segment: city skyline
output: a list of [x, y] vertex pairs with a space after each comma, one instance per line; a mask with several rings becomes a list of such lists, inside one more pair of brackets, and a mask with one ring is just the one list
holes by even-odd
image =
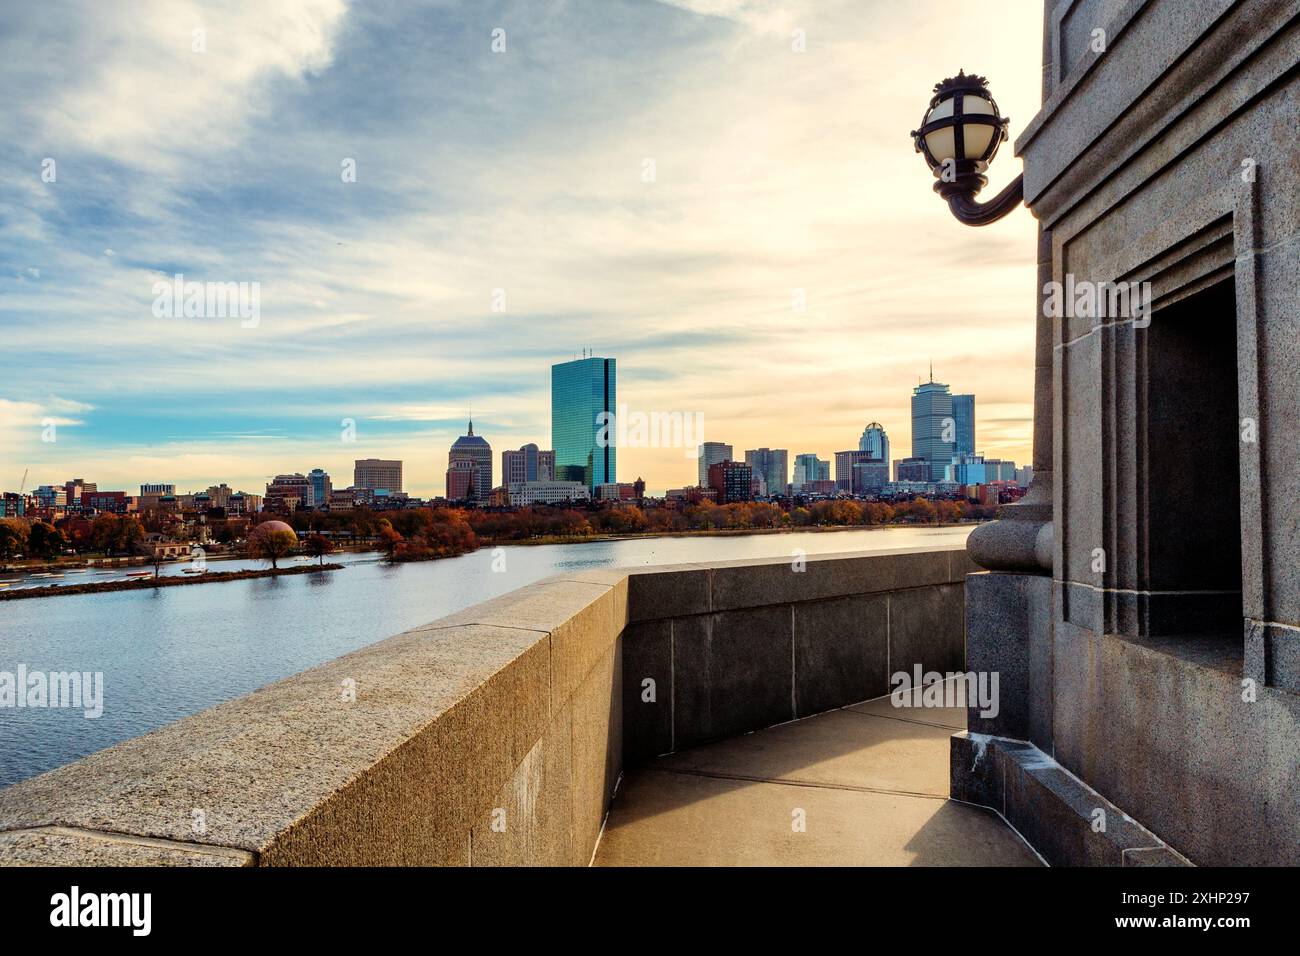
[[[540, 447], [535, 441], [525, 443], [517, 449], [504, 449], [492, 445], [491, 440], [474, 432], [473, 420], [467, 423], [467, 434], [459, 435], [448, 447], [445, 460], [447, 466], [441, 491], [434, 494], [409, 493], [411, 498], [432, 498], [446, 497], [461, 500], [465, 488], [458, 486], [450, 497], [447, 477], [457, 468], [458, 450], [464, 465], [473, 456], [478, 465], [473, 482], [477, 488], [475, 501], [486, 502], [488, 492], [499, 485], [509, 490], [504, 457], [521, 454], [531, 447], [536, 455]], [[714, 461], [733, 460], [753, 465], [756, 473], [768, 478], [770, 467], [772, 475], [784, 471], [785, 479], [784, 487], [795, 481], [794, 468], [798, 460], [807, 458], [818, 459], [822, 451], [797, 451], [793, 448], [771, 448], [763, 446], [736, 452], [739, 443], [711, 440], [697, 446], [698, 455], [687, 460], [683, 473], [696, 471], [698, 487], [708, 485], [706, 470]], [[913, 391], [913, 417], [917, 394], [925, 394], [931, 389], [941, 389], [944, 396], [953, 402], [944, 406], [949, 409], [948, 416], [954, 428], [961, 430], [963, 426], [962, 417], [955, 410], [955, 400], [959, 398], [969, 400], [966, 425], [971, 451], [967, 451], [965, 443], [953, 442], [952, 456], [933, 459], [941, 471], [959, 455], [986, 455], [993, 460], [999, 457], [988, 453], [978, 441], [973, 418], [976, 399], [974, 394], [950, 395], [948, 385], [932, 381], [919, 384]], [[405, 490], [404, 459], [353, 459], [353, 488], [376, 488], [393, 483], [393, 488], [387, 490], [401, 492]], [[894, 472], [894, 466], [899, 459], [890, 458], [891, 441], [886, 430], [878, 421], [872, 420], [865, 427], [858, 442], [858, 449], [863, 452], [871, 445], [873, 459], [882, 461], [890, 469], [884, 481], [905, 480]], [[570, 388], [576, 378], [582, 378], [584, 386], [589, 377], [584, 369], [589, 367], [610, 370], [608, 395], [613, 396], [613, 369], [617, 359], [608, 357], [586, 357], [552, 367], [553, 386], [552, 391], [553, 409], [559, 393], [554, 386], [555, 369], [567, 369], [571, 376], [563, 381]], [[317, 489], [317, 496], [327, 500], [329, 482], [342, 470], [315, 464], [308, 473], [300, 462], [291, 466], [300, 469], [295, 472], [283, 468], [271, 475], [266, 476], [267, 488], [273, 479], [292, 477], [307, 480]], [[169, 487], [175, 491], [185, 486], [175, 481], [152, 486], [146, 481], [126, 482], [125, 488], [133, 487], [138, 484], [143, 495], [146, 487]], [[540, 450], [551, 466], [550, 480], [561, 480], [554, 450]], [[690, 487], [683, 480], [675, 484], [671, 482], [660, 488], [646, 484], [647, 494], [661, 495], [671, 487]], [[495, 455], [503, 455], [503, 465], [500, 482], [494, 481], [492, 460]], [[195, 494], [215, 484], [239, 484], [220, 479], [196, 486], [183, 494]], [[829, 451], [824, 463], [836, 462], [840, 456], [855, 454], [851, 451]], [[370, 473], [377, 469], [391, 473], [394, 477], [384, 481], [370, 477]], [[29, 492], [35, 488], [53, 484], [40, 481], [38, 476], [37, 480], [27, 480], [26, 487]], [[633, 446], [616, 446], [625, 454], [629, 451], [651, 451], [663, 449], [644, 449]], [[594, 441], [600, 430], [593, 420], [593, 428], [583, 430]], [[925, 481], [942, 481], [947, 480], [941, 472]], [[463, 451], [471, 444], [475, 444], [476, 454], [471, 456]], [[593, 491], [596, 485], [604, 483], [593, 479], [588, 485], [588, 490]], [[755, 460], [760, 457], [771, 465], [754, 465]], [[612, 440], [618, 429], [611, 426], [608, 430]], [[0, 492], [16, 490], [4, 486], [0, 484]], [[612, 445], [607, 450], [612, 456], [616, 447]], [[345, 486], [341, 483], [336, 483], [337, 490], [343, 490]], [[583, 364], [595, 362], [600, 366], [588, 366]], [[326, 479], [323, 486], [316, 477]], [[584, 371], [580, 377], [575, 374], [580, 369]], [[367, 477], [362, 477], [363, 466]]]
[[[412, 495], [441, 494], [449, 447], [470, 415], [497, 448], [548, 443], [546, 367], [587, 349], [623, 358], [622, 394], [644, 410], [701, 412], [714, 436], [741, 448], [780, 447], [833, 454], [873, 419], [906, 443], [906, 412], [892, 399], [934, 364], [979, 396], [987, 451], [1028, 461], [1032, 383], [1033, 222], [1020, 216], [973, 233], [951, 231], [942, 203], [915, 203], [931, 186], [905, 135], [918, 123], [916, 91], [933, 85], [932, 62], [962, 62], [978, 47], [998, 50], [995, 63], [964, 63], [991, 73], [1009, 116], [1032, 116], [1040, 81], [1035, 18], [990, 17], [987, 10], [955, 7], [936, 35], [924, 10], [870, 4], [610, 3], [595, 22], [579, 9], [509, 4], [446, 11], [432, 27], [401, 6], [300, 0], [271, 18], [255, 3], [237, 3], [207, 29], [205, 54], [163, 18], [123, 19], [93, 6], [65, 24], [64, 56], [35, 55], [40, 12], [16, 8], [0, 41], [18, 108], [0, 119], [12, 149], [0, 163], [0, 199], [14, 214], [0, 239], [0, 315], [11, 357], [0, 393], [0, 484], [15, 488], [25, 468], [35, 475], [94, 474], [104, 486], [129, 487], [153, 474], [195, 489], [223, 481], [250, 489], [299, 466], [344, 474], [353, 458], [404, 459]], [[153, 284], [179, 275], [192, 282], [260, 282], [260, 320], [155, 316]], [[618, 468], [660, 490], [686, 481], [677, 450], [628, 449]], [[504, 25], [506, 52], [491, 53], [491, 29]], [[179, 69], [193, 76], [182, 91], [164, 80]], [[245, 70], [224, 69], [237, 42]], [[793, 30], [806, 32], [805, 52], [790, 49]], [[941, 257], [947, 279], [936, 288], [932, 265]], [[42, 181], [44, 159], [56, 162], [55, 181]], [[607, 53], [636, 46], [635, 63]], [[931, 63], [907, 54], [923, 44]]]
[[[543, 475], [539, 479], [530, 477], [526, 480], [556, 480], [555, 451], [541, 450], [536, 442], [529, 442], [517, 449], [493, 449], [483, 437], [474, 434], [472, 419], [467, 426], [468, 435], [459, 436], [451, 445], [447, 453], [448, 475], [456, 469], [458, 460], [465, 465], [471, 456], [456, 453], [466, 447], [467, 439], [483, 447], [482, 453], [474, 457], [482, 469], [482, 476], [471, 479], [478, 488], [475, 501], [487, 501], [487, 492], [498, 486], [492, 477], [491, 458], [500, 453], [503, 463], [500, 486], [509, 492], [508, 470], [506, 463], [510, 456], [524, 456], [531, 450], [534, 460], [541, 455]], [[708, 486], [707, 469], [715, 461], [732, 460], [752, 465], [756, 456], [771, 457], [771, 466], [775, 474], [784, 469], [786, 481], [782, 487], [799, 484], [795, 470], [800, 459], [810, 459], [826, 467], [839, 456], [855, 454], [851, 451], [830, 452], [830, 460], [819, 459], [820, 452], [795, 452], [791, 449], [767, 448], [747, 449], [737, 456], [731, 443], [709, 441], [697, 446], [698, 456], [690, 460], [697, 473], [697, 486]], [[396, 476], [395, 480], [386, 482], [395, 486], [387, 490], [402, 492], [404, 460], [354, 459], [352, 488], [369, 489], [381, 487], [385, 482], [358, 477], [364, 466], [369, 469], [388, 467]], [[266, 477], [268, 491], [273, 480], [292, 477], [304, 480], [311, 486], [314, 497], [309, 503], [327, 500], [335, 471], [317, 465], [308, 472], [282, 471]], [[872, 420], [865, 429], [859, 441], [859, 450], [863, 451], [874, 442], [882, 442], [881, 448], [873, 448], [873, 459], [880, 461], [889, 469], [885, 481], [904, 480], [892, 473], [897, 460], [889, 458], [890, 440], [878, 422]], [[147, 489], [172, 489], [166, 494], [177, 494], [177, 484], [173, 482], [151, 484], [139, 481], [140, 494], [148, 494]], [[458, 488], [453, 496], [448, 494], [449, 486], [445, 478], [442, 494], [432, 495], [409, 495], [414, 498], [431, 498], [447, 497], [462, 500], [464, 488]], [[26, 481], [25, 487], [29, 494], [37, 487], [61, 487], [60, 483]], [[985, 451], [969, 452], [954, 450], [953, 460], [959, 455], [984, 455]], [[658, 489], [647, 486], [647, 494], [662, 495], [668, 488]], [[972, 410], [976, 396], [971, 394], [959, 396], [970, 400]], [[184, 494], [197, 494], [203, 490], [203, 486], [198, 486]], [[767, 475], [765, 468], [755, 466], [755, 472]], [[208, 487], [229, 482], [209, 482]], [[0, 486], [0, 492], [15, 490]], [[974, 427], [972, 422], [970, 432], [974, 441]], [[336, 490], [345, 490], [341, 483]], [[722, 450], [731, 450], [731, 454], [725, 454]], [[934, 481], [950, 480], [941, 477]]]

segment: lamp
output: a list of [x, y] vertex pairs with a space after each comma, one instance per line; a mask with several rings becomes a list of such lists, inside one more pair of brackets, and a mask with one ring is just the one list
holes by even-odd
[[920, 128], [911, 132], [917, 152], [922, 154], [936, 178], [935, 191], [947, 200], [955, 217], [969, 225], [984, 225], [1000, 220], [1023, 201], [1023, 177], [1019, 176], [990, 202], [982, 204], [975, 201], [975, 197], [988, 182], [984, 174], [1008, 134], [1009, 119], [1001, 116], [991, 95], [985, 78], [960, 71], [957, 76], [948, 78], [937, 84]]

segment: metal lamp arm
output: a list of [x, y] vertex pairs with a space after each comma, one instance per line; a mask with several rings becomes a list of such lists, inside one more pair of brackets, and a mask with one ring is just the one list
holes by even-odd
[[967, 225], [974, 226], [981, 226], [993, 223], [1008, 215], [1023, 203], [1023, 174], [1018, 176], [990, 201], [983, 203], [975, 201], [973, 192], [953, 192], [946, 196], [951, 211], [958, 220]]

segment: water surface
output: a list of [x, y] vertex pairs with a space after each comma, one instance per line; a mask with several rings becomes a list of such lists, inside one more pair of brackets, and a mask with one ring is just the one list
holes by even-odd
[[[103, 672], [105, 709], [99, 719], [86, 719], [80, 710], [0, 708], [0, 786], [7, 785], [168, 723], [366, 645], [556, 573], [596, 568], [787, 556], [797, 547], [810, 554], [955, 544], [966, 540], [970, 526], [942, 528], [893, 528], [735, 536], [655, 538], [504, 548], [506, 571], [493, 573], [491, 549], [435, 562], [388, 565], [372, 554], [332, 555], [345, 569], [321, 574], [244, 580], [180, 587], [0, 602], [0, 671], [60, 671]], [[63, 583], [110, 579], [107, 575], [83, 574], [57, 579]], [[265, 563], [213, 561], [210, 568], [223, 570]], [[173, 565], [166, 571], [178, 574], [186, 565]]]

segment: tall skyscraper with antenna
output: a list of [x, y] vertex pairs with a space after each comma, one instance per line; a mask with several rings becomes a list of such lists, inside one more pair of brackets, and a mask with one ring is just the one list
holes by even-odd
[[555, 456], [555, 479], [563, 481], [580, 481], [593, 491], [597, 485], [617, 482], [616, 413], [616, 359], [588, 356], [584, 348], [584, 358], [552, 365], [551, 410], [552, 446]]
[[914, 389], [911, 401], [912, 433], [912, 459], [926, 459], [929, 466], [929, 481], [944, 481], [946, 466], [950, 464], [956, 447], [955, 422], [953, 418], [953, 399], [947, 384], [934, 382], [932, 364], [930, 382], [920, 384]]

